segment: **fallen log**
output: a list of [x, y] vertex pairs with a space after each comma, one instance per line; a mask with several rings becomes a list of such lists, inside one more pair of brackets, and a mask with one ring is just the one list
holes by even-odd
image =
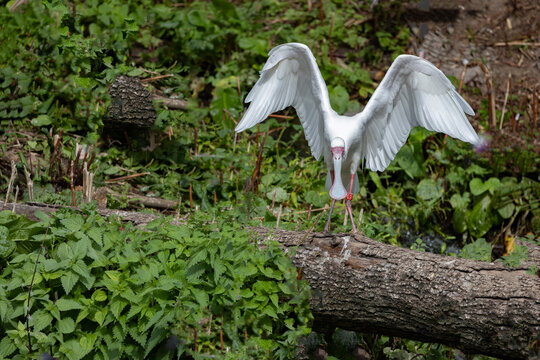
[[[36, 211], [41, 211], [47, 213], [52, 213], [61, 208], [69, 208], [73, 210], [81, 210], [80, 208], [73, 206], [66, 206], [36, 203], [28, 203], [24, 204], [20, 203], [7, 203], [4, 209], [2, 209], [2, 204], [0, 204], [0, 210], [7, 210], [12, 211], [20, 215], [23, 215], [32, 220], [39, 221], [39, 219], [35, 214]], [[96, 210], [101, 216], [106, 217], [117, 216], [126, 222], [130, 222], [137, 226], [143, 226], [160, 217], [162, 215], [156, 214], [151, 214], [120, 210], [113, 209], [97, 208]], [[176, 225], [185, 225], [184, 219], [175, 219], [171, 222]]]
[[284, 248], [296, 247], [293, 261], [310, 284], [312, 291], [311, 308], [319, 331], [332, 330], [337, 327], [348, 330], [383, 334], [429, 342], [441, 343], [471, 353], [478, 353], [506, 359], [531, 359], [540, 357], [540, 277], [527, 273], [527, 267], [506, 268], [502, 263], [489, 263], [420, 252], [380, 243], [363, 236], [295, 232], [264, 229], [254, 229], [256, 239], [263, 241], [268, 238], [276, 239]]
[[[278, 241], [286, 251], [295, 247], [293, 261], [310, 284], [312, 291], [311, 307], [315, 320], [314, 329], [320, 332], [331, 331], [337, 327], [348, 330], [376, 333], [448, 345], [472, 354], [478, 353], [505, 359], [537, 359], [540, 355], [540, 277], [526, 272], [531, 263], [509, 269], [501, 263], [487, 263], [415, 251], [380, 243], [360, 235], [311, 233], [252, 228], [254, 239], [262, 247], [268, 238]], [[29, 216], [44, 207], [34, 205], [9, 204], [5, 208]], [[122, 212], [121, 216], [136, 220], [140, 224], [149, 223], [156, 215]], [[533, 257], [531, 261], [540, 268], [540, 259]], [[99, 209], [100, 215], [111, 216], [105, 210]], [[537, 245], [528, 250], [532, 256]]]

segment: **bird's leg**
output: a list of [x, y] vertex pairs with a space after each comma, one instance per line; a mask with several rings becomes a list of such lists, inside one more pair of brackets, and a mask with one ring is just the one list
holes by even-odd
[[356, 234], [357, 232], [352, 212], [352, 208], [351, 201], [353, 197], [352, 191], [355, 175], [355, 173], [354, 173], [350, 175], [349, 191], [346, 197], [346, 205], [347, 211], [350, 217], [353, 231], [353, 234]]
[[[335, 200], [333, 200], [332, 203], [328, 218], [327, 223], [324, 229], [324, 233], [327, 233], [329, 230], [330, 225], [331, 217], [335, 203]], [[335, 173], [334, 170], [330, 170], [331, 182], [333, 185]]]
[[328, 218], [326, 225], [324, 229], [324, 233], [327, 233], [329, 230], [330, 225], [331, 217], [334, 207], [336, 200], [334, 199], [333, 198], [332, 202]]

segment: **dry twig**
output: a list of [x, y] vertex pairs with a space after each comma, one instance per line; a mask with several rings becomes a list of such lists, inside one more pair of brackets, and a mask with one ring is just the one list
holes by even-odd
[[527, 46], [536, 47], [540, 46], [540, 42], [535, 42], [517, 41], [512, 41], [508, 42], [498, 42], [493, 45], [497, 47], [508, 46]]
[[130, 179], [142, 176], [148, 175], [151, 173], [147, 172], [142, 172], [144, 173], [138, 173], [124, 176], [112, 179], [109, 179], [104, 182], [108, 183], [112, 183], [116, 182]]
[[173, 74], [164, 74], [166, 75], [161, 75], [149, 78], [143, 79], [142, 78], [141, 83], [149, 82], [157, 80], [174, 76]]
[[157, 101], [158, 104], [163, 105], [170, 109], [179, 110], [185, 110], [187, 107], [187, 101], [182, 99], [176, 99], [170, 98], [156, 94], [152, 94], [152, 98]]
[[83, 165], [83, 203], [87, 203], [91, 201], [92, 201], [94, 192], [93, 183], [94, 174], [88, 171], [86, 162], [84, 162]]
[[496, 122], [495, 99], [495, 93], [494, 88], [492, 84], [491, 75], [489, 70], [484, 64], [480, 63], [479, 65], [485, 76], [486, 85], [488, 93], [488, 115], [489, 119], [488, 123], [488, 127], [492, 129], [496, 129]]
[[8, 184], [8, 188], [6, 194], [6, 196], [2, 207], [2, 211], [4, 209], [7, 203], [12, 190], [12, 188], [17, 172], [15, 164], [15, 163], [12, 159], [11, 164], [11, 173], [10, 178]]
[[27, 184], [28, 191], [29, 201], [33, 201], [34, 200], [33, 191], [33, 183], [30, 172], [25, 168], [27, 167], [23, 165], [23, 167]]
[[537, 89], [536, 87], [533, 91], [532, 108], [532, 128], [533, 130], [537, 129], [537, 124], [539, 112], [538, 109], [538, 96]]
[[499, 130], [501, 130], [502, 129], [503, 121], [506, 110], [506, 106], [510, 90], [511, 82], [511, 74], [508, 74], [507, 88], [506, 89], [505, 96], [502, 109], [501, 112], [501, 114], [499, 126]]
[[77, 206], [75, 198], [74, 183], [74, 162], [72, 159], [71, 163], [70, 170], [69, 182], [70, 180], [70, 187], [72, 198], [72, 200], [73, 206]]

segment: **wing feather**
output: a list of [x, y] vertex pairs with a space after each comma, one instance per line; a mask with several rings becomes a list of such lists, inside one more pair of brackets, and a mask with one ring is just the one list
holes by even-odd
[[412, 128], [419, 125], [431, 130], [445, 133], [455, 138], [474, 144], [479, 143], [479, 138], [465, 115], [474, 115], [474, 111], [458, 93], [445, 75], [432, 64], [426, 60], [412, 55], [400, 55], [394, 62], [363, 111], [360, 115], [360, 122], [364, 129], [361, 141], [361, 152], [362, 164], [373, 171], [382, 171], [388, 166], [405, 142]]
[[289, 106], [294, 107], [299, 117], [312, 153], [315, 158], [319, 159], [323, 151], [324, 123], [324, 114], [331, 111], [326, 85], [321, 75], [315, 59], [309, 48], [305, 45], [296, 43], [288, 43], [276, 47], [269, 52], [269, 57], [261, 72], [259, 79], [245, 99], [246, 103], [251, 103], [235, 130], [241, 132], [265, 120], [270, 114], [284, 109]]

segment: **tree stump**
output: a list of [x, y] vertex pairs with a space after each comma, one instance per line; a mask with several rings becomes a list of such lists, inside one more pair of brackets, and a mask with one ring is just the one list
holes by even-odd
[[118, 76], [115, 80], [110, 89], [111, 103], [108, 116], [104, 119], [104, 127], [125, 129], [136, 128], [150, 128], [154, 123], [156, 119], [156, 112], [154, 108], [151, 95], [143, 86], [140, 80], [137, 78], [125, 76]]

